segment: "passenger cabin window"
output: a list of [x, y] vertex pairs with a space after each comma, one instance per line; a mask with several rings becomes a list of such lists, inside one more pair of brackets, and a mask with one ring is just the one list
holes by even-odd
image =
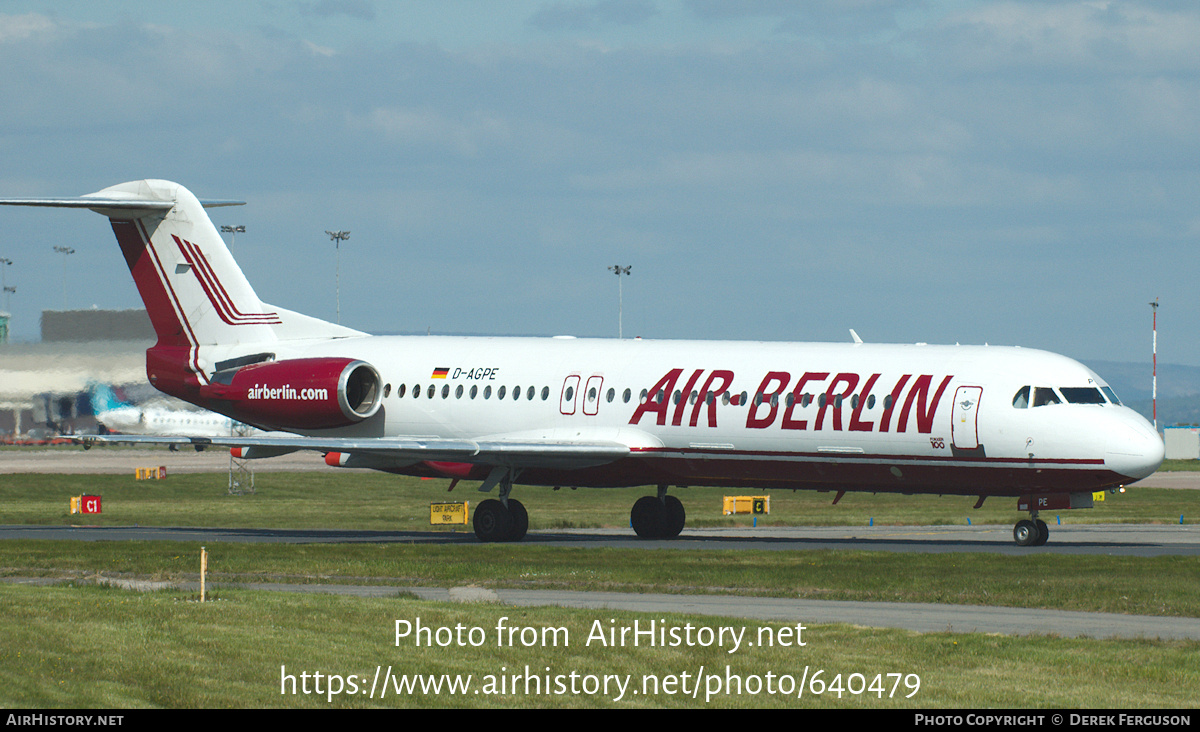
[[1031, 386], [1023, 386], [1014, 396], [1012, 403], [1015, 408], [1022, 409], [1028, 408], [1030, 395]]
[[1104, 404], [1105, 400], [1100, 390], [1094, 387], [1061, 387], [1059, 390], [1068, 403], [1075, 404]]
[[1036, 387], [1034, 391], [1033, 407], [1036, 407], [1053, 404], [1060, 404], [1061, 400], [1051, 388], [1043, 387]]

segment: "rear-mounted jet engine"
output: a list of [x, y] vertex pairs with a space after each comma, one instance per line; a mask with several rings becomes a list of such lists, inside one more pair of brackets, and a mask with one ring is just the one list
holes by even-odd
[[377, 370], [367, 362], [346, 358], [306, 358], [254, 364], [215, 374], [213, 383], [199, 389], [201, 398], [221, 402], [210, 407], [241, 421], [270, 429], [321, 429], [347, 426], [371, 418], [381, 406], [381, 379]]

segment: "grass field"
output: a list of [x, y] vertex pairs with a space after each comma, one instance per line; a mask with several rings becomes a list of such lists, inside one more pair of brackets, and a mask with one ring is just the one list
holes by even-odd
[[[604, 694], [488, 693], [479, 685], [468, 694], [416, 693], [387, 696], [280, 694], [281, 669], [371, 679], [379, 668], [426, 674], [471, 674], [481, 685], [485, 675], [571, 673], [679, 680], [704, 668], [747, 678], [794, 677], [823, 668], [822, 685], [892, 673], [920, 675], [920, 690], [910, 699], [903, 684], [895, 695], [835, 693], [715, 695], [707, 704], [716, 707], [1049, 707], [1134, 708], [1194, 706], [1200, 643], [1006, 637], [977, 634], [924, 634], [834, 626], [810, 627], [805, 648], [746, 648], [732, 654], [713, 648], [531, 648], [395, 646], [394, 621], [419, 618], [431, 625], [492, 628], [502, 615], [529, 626], [566, 628], [581, 644], [595, 621], [625, 626], [646, 615], [546, 608], [528, 609], [430, 603], [407, 598], [363, 599], [217, 589], [218, 602], [201, 605], [179, 591], [140, 593], [89, 586], [34, 587], [0, 584], [0, 703], [6, 707], [517, 706], [704, 706], [704, 693]], [[321, 545], [209, 544], [211, 579], [447, 586], [465, 585], [673, 592], [715, 592], [835, 599], [1004, 605], [1200, 617], [1200, 562], [1193, 558], [792, 551], [694, 551], [630, 549], [564, 549], [510, 544], [437, 546], [400, 544]], [[135, 482], [131, 476], [0, 476], [0, 523], [396, 529], [428, 530], [428, 502], [444, 499], [446, 482], [331, 472], [259, 474], [255, 496], [227, 496], [225, 475], [173, 475], [165, 481]], [[0, 575], [85, 577], [92, 574], [190, 580], [197, 574], [197, 546], [191, 543], [0, 541]], [[991, 499], [977, 512], [970, 498], [847, 494], [835, 507], [829, 494], [773, 492], [769, 522], [786, 525], [988, 523], [1009, 525], [1019, 517], [1012, 499]], [[629, 505], [645, 491], [519, 489], [534, 528], [627, 526]], [[1134, 488], [1085, 511], [1063, 512], [1063, 522], [1176, 522], [1200, 514], [1200, 492]], [[749, 525], [750, 518], [720, 516], [722, 490], [679, 490], [692, 525]], [[68, 514], [70, 495], [101, 494], [105, 513], [81, 517]], [[680, 615], [662, 618], [679, 625], [783, 626]], [[450, 497], [475, 501], [480, 494], [460, 486]]]
[[[425, 480], [372, 473], [347, 473], [330, 470], [302, 473], [261, 473], [256, 476], [256, 495], [229, 496], [226, 474], [177, 474], [161, 481], [135, 481], [132, 475], [0, 475], [0, 524], [129, 525], [309, 528], [348, 528], [386, 530], [429, 530], [429, 502], [448, 500], [477, 502], [486, 497], [466, 483], [447, 494], [448, 480]], [[976, 511], [975, 497], [848, 493], [834, 506], [833, 494], [808, 491], [771, 491], [769, 516], [758, 518], [759, 525], [920, 525], [1013, 524], [1026, 515], [1016, 511], [1016, 498], [990, 498]], [[650, 489], [561, 489], [518, 487], [513, 493], [529, 510], [531, 529], [564, 528], [628, 527], [631, 504]], [[1063, 523], [1175, 523], [1200, 521], [1200, 492], [1134, 487], [1123, 493], [1109, 494], [1092, 509], [1061, 512]], [[722, 516], [722, 497], [732, 492], [715, 488], [693, 487], [672, 492], [685, 504], [689, 527], [750, 526], [752, 516]], [[70, 497], [83, 493], [102, 495], [102, 514], [70, 515]]]
[[1159, 469], [1162, 471], [1173, 472], [1180, 471], [1195, 472], [1200, 471], [1200, 460], [1189, 459], [1189, 460], [1178, 459], [1165, 460]]
[[[437, 546], [425, 544], [256, 544], [208, 543], [210, 581], [324, 583], [448, 587], [466, 585], [499, 588], [726, 594], [841, 600], [940, 603], [1058, 609], [1200, 618], [1200, 561], [1190, 557], [1117, 557], [1040, 554], [1014, 557], [977, 553], [941, 554], [814, 550], [807, 551], [588, 549], [506, 544]], [[0, 577], [84, 577], [97, 575], [197, 581], [199, 544], [179, 542], [0, 541]]]
[[[0, 656], [0, 704], [6, 708], [263, 707], [593, 707], [1049, 708], [1191, 708], [1200, 674], [1195, 658], [1200, 644], [906, 632], [833, 625], [806, 627], [800, 637], [805, 646], [705, 647], [605, 647], [587, 642], [596, 621], [605, 627], [628, 627], [647, 616], [621, 612], [427, 603], [400, 597], [377, 599], [224, 591], [217, 602], [199, 604], [172, 592], [136, 593], [92, 587], [16, 587], [0, 587], [5, 608]], [[368, 695], [373, 679], [390, 667], [392, 674], [471, 675], [471, 687], [461, 693], [422, 691]], [[479, 628], [487, 640], [477, 647], [416, 646], [409, 638], [396, 643], [395, 620], [420, 621], [428, 627]], [[494, 629], [502, 616], [511, 627], [564, 629], [555, 643], [497, 645]], [[676, 627], [742, 627], [755, 639], [760, 628], [782, 629], [780, 624], [662, 614], [652, 619]], [[318, 688], [314, 673], [338, 676], [342, 694], [330, 696], [331, 679]], [[527, 667], [532, 675], [551, 679], [539, 689], [523, 682]], [[290, 692], [303, 689], [302, 673], [309, 673], [309, 695]], [[741, 678], [741, 693], [727, 693], [734, 679]], [[623, 698], [616, 682], [627, 679]]]

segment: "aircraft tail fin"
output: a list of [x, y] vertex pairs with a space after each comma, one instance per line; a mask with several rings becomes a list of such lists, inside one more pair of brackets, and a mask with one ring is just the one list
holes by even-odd
[[149, 380], [159, 389], [183, 397], [207, 382], [216, 365], [205, 361], [200, 350], [215, 346], [225, 354], [268, 352], [277, 341], [339, 338], [366, 335], [361, 332], [262, 303], [242, 272], [206, 212], [205, 207], [239, 205], [236, 201], [201, 201], [180, 184], [162, 180], [142, 180], [119, 184], [79, 198], [0, 200], [3, 205], [45, 206], [89, 209], [108, 217], [157, 335], [157, 345], [146, 354]]
[[130, 406], [128, 402], [121, 400], [109, 385], [98, 382], [92, 382], [89, 387], [89, 395], [93, 413], [98, 414], [106, 412], [123, 407]]
[[87, 208], [108, 217], [152, 322], [161, 345], [197, 346], [268, 342], [279, 340], [360, 336], [361, 332], [264, 304], [243, 275], [204, 208], [242, 204], [235, 200], [199, 200], [182, 185], [162, 180], [142, 180], [119, 184], [79, 198], [0, 199], [0, 205]]
[[[204, 210], [206, 206], [236, 204], [230, 201], [202, 202], [183, 186], [165, 181], [145, 180], [117, 185], [83, 198], [107, 200], [89, 207], [107, 216], [162, 344], [199, 346], [262, 343], [299, 338], [345, 337], [362, 333], [263, 304], [247, 280]], [[122, 208], [111, 208], [108, 201], [124, 201]], [[154, 205], [140, 210], [138, 205]]]

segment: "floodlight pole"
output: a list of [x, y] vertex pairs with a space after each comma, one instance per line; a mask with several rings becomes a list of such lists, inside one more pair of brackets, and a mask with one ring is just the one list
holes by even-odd
[[349, 239], [350, 231], [337, 231], [337, 232], [326, 230], [326, 234], [330, 236], [331, 240], [335, 243], [335, 248], [337, 251], [337, 261], [335, 275], [335, 287], [337, 306], [337, 323], [340, 324], [340, 242]]
[[630, 275], [631, 266], [626, 266], [614, 265], [608, 267], [608, 270], [613, 272], [618, 276], [619, 292], [619, 339], [623, 338], [623, 298], [622, 275]]
[[222, 233], [231, 233], [231, 238], [229, 248], [232, 250], [236, 237], [236, 233], [243, 233], [247, 230], [244, 225], [238, 225], [234, 226], [228, 225], [224, 225], [219, 228]]
[[15, 292], [15, 288], [8, 288], [6, 281], [6, 277], [7, 267], [13, 264], [12, 260], [5, 258], [0, 258], [0, 287], [5, 296], [5, 311], [10, 313], [9, 302], [9, 293]]
[[1153, 335], [1152, 340], [1152, 351], [1153, 355], [1152, 368], [1152, 412], [1154, 428], [1157, 432], [1157, 310], [1160, 304], [1157, 297], [1153, 302], [1149, 303], [1152, 308], [1153, 313], [1152, 330]]
[[67, 256], [76, 253], [74, 249], [69, 247], [61, 246], [53, 246], [54, 251], [63, 255], [63, 277], [62, 281], [63, 291], [63, 301], [62, 310], [66, 311], [67, 292], [66, 283], [66, 266]]

